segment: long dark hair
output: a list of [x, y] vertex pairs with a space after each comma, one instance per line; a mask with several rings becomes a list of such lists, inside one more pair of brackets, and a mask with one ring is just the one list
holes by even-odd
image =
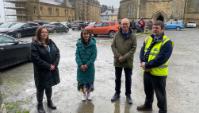
[[[48, 31], [49, 30], [45, 27], [39, 27], [36, 31], [36, 37], [35, 41], [42, 42], [41, 35], [42, 30], [45, 29]], [[49, 35], [45, 41], [45, 44], [48, 44], [49, 40]]]

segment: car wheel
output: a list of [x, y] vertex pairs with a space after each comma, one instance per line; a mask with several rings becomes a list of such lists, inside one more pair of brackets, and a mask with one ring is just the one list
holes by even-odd
[[181, 30], [180, 27], [177, 27], [176, 30], [179, 31]]
[[65, 32], [68, 33], [69, 29], [66, 29]]
[[113, 38], [115, 34], [115, 31], [110, 31], [108, 35], [109, 35], [110, 38]]
[[21, 38], [22, 37], [21, 33], [16, 33], [16, 38]]

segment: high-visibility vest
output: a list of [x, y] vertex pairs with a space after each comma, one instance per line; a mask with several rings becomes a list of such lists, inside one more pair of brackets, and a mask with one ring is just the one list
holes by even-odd
[[[164, 34], [163, 39], [163, 40], [159, 42], [156, 43], [151, 49], [149, 54], [148, 61], [149, 62], [155, 59], [158, 55], [162, 46], [168, 41], [171, 40], [166, 36]], [[150, 72], [150, 74], [154, 75], [155, 76], [167, 76], [168, 74], [168, 61], [166, 61], [166, 62], [158, 67], [151, 68], [150, 70], [146, 70]], [[145, 47], [144, 52], [146, 53], [148, 48], [149, 48], [153, 40], [154, 39], [150, 36], [146, 38], [145, 41]]]

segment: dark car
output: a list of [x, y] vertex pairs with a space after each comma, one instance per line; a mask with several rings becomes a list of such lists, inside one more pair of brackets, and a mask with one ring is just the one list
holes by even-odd
[[64, 25], [60, 23], [53, 23], [49, 24], [44, 24], [43, 26], [47, 28], [50, 33], [62, 32], [66, 32], [66, 34], [69, 30], [69, 28]]
[[42, 25], [47, 24], [49, 24], [49, 22], [40, 20], [34, 20], [36, 21], [32, 21], [34, 22], [42, 26]]
[[71, 29], [74, 30], [80, 30], [85, 28], [88, 24], [84, 22], [76, 22], [71, 24]]
[[39, 24], [35, 23], [16, 23], [16, 24], [11, 26], [10, 28], [0, 29], [0, 33], [2, 33], [12, 36], [16, 38], [19, 38], [29, 36], [34, 36], [36, 31], [39, 26]]
[[19, 41], [12, 37], [4, 34], [0, 34], [0, 70], [7, 68], [11, 66], [13, 66], [17, 64], [25, 62], [30, 61], [30, 43]]

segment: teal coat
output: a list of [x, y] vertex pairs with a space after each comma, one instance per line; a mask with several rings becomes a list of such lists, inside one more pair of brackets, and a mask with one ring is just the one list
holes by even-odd
[[[97, 54], [96, 41], [94, 38], [91, 38], [88, 44], [89, 45], [85, 45], [82, 41], [81, 39], [78, 39], [76, 46], [76, 62], [78, 66], [77, 71], [77, 81], [81, 84], [87, 84], [92, 83], [94, 82], [95, 72], [95, 68], [94, 63], [96, 59]], [[81, 65], [85, 65], [86, 63], [88, 66], [88, 67], [87, 71], [84, 72], [80, 70]]]

